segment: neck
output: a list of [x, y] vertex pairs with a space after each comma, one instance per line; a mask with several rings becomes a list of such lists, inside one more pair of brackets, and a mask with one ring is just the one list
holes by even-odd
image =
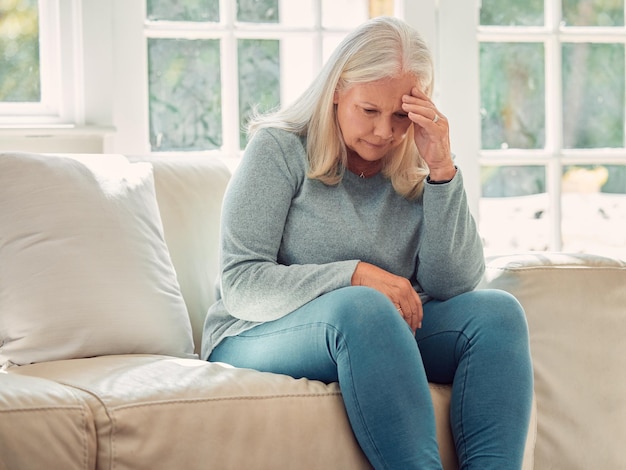
[[367, 161], [361, 158], [359, 155], [349, 151], [348, 158], [348, 170], [362, 178], [368, 178], [374, 176], [380, 172], [382, 168], [382, 160], [371, 161]]

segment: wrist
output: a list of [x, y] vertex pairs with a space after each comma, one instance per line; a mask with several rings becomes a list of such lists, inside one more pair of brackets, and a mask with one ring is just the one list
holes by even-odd
[[456, 166], [454, 166], [450, 169], [439, 169], [431, 170], [427, 178], [427, 182], [433, 184], [442, 184], [450, 182], [456, 174], [457, 170]]
[[351, 286], [357, 286], [361, 285], [361, 271], [363, 263], [362, 261], [359, 261], [356, 266], [351, 278]]

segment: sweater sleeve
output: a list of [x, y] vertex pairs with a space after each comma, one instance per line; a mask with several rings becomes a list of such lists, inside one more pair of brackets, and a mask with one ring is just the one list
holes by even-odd
[[424, 292], [433, 298], [444, 300], [473, 289], [479, 282], [485, 269], [482, 243], [468, 205], [463, 183], [461, 171], [457, 169], [457, 174], [450, 182], [442, 184], [426, 184], [423, 195], [424, 225], [418, 255], [417, 279]]
[[326, 292], [350, 285], [351, 277], [358, 260], [341, 261], [320, 265], [306, 264], [286, 266], [277, 261], [286, 221], [294, 195], [298, 192], [306, 176], [306, 157], [302, 142], [297, 136], [281, 131], [261, 129], [249, 143], [241, 163], [229, 184], [223, 203], [221, 234], [221, 288], [224, 305], [230, 315], [243, 320], [258, 322], [276, 320]]

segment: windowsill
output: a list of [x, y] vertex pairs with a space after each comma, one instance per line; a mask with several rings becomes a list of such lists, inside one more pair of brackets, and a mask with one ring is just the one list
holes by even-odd
[[0, 136], [39, 138], [62, 136], [88, 137], [91, 136], [102, 136], [114, 133], [116, 128], [110, 126], [93, 126], [89, 125], [83, 126], [79, 126], [72, 124], [53, 124], [31, 125], [22, 124], [14, 125], [0, 124]]
[[107, 143], [114, 136], [115, 128], [111, 126], [79, 126], [68, 124], [16, 125], [6, 125], [0, 124], [0, 151], [16, 151], [54, 153], [105, 153], [109, 147]]

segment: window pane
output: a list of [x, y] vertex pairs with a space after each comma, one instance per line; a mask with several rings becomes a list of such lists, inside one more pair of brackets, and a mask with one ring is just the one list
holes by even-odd
[[238, 40], [239, 91], [240, 132], [240, 145], [243, 149], [246, 144], [246, 136], [245, 127], [252, 111], [264, 112], [276, 107], [280, 104], [280, 69], [279, 40]]
[[243, 22], [270, 23], [277, 23], [279, 20], [279, 13], [278, 0], [237, 0], [237, 20]]
[[542, 43], [493, 43], [483, 42], [480, 47], [481, 126], [482, 130], [482, 148], [487, 149], [509, 148], [530, 149], [542, 148], [545, 143], [545, 111], [544, 49]]
[[178, 21], [201, 22], [219, 22], [219, 0], [147, 0], [147, 19], [153, 21]]
[[39, 102], [41, 98], [41, 92], [39, 58], [39, 29], [38, 6], [37, 0], [17, 0], [7, 5], [0, 3], [0, 101], [11, 102]]
[[538, 250], [543, 251], [549, 248], [550, 240], [549, 201], [546, 192], [545, 168], [541, 166], [483, 166], [481, 170], [481, 178], [482, 196], [479, 202], [480, 220], [479, 228], [487, 255], [516, 251]]
[[620, 147], [624, 146], [624, 46], [620, 44], [603, 44], [575, 43], [577, 44], [563, 44], [563, 144], [565, 148], [583, 148]]
[[563, 20], [563, 24], [567, 26], [624, 26], [624, 6], [623, 1], [607, 0], [563, 0], [562, 4]]
[[483, 166], [481, 169], [481, 180], [482, 196], [487, 198], [500, 197], [510, 197], [525, 196], [546, 192], [545, 169], [543, 166]]
[[217, 40], [148, 39], [150, 140], [152, 149], [157, 151], [174, 150], [207, 150], [219, 148], [222, 144], [220, 61], [220, 48]]
[[482, 0], [480, 12], [480, 25], [491, 25], [508, 26], [512, 25], [519, 26], [542, 26], [544, 23], [544, 17], [543, 13], [544, 5], [544, 0], [505, 1], [501, 0]]
[[564, 168], [562, 182], [562, 200], [563, 214], [562, 225], [563, 251], [594, 253], [626, 259], [626, 165], [587, 165], [585, 166], [568, 166]]

